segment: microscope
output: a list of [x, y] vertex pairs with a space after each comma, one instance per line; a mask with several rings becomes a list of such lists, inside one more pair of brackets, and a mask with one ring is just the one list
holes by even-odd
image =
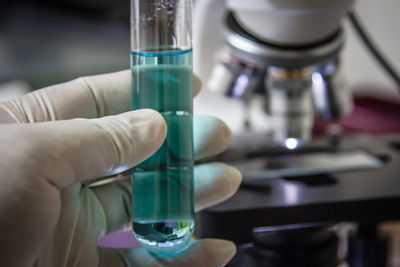
[[[224, 39], [224, 44], [217, 53], [217, 61], [208, 77], [204, 77], [207, 81], [207, 90], [248, 103], [254, 95], [261, 94], [265, 100], [264, 109], [271, 119], [273, 142], [293, 149], [310, 140], [314, 115], [326, 120], [334, 120], [351, 112], [352, 98], [341, 80], [339, 53], [344, 44], [343, 32], [341, 26], [343, 19], [353, 4], [354, 0], [336, 1], [312, 1], [308, 0], [296, 1], [241, 1], [227, 0], [221, 33]], [[199, 42], [200, 55], [204, 56], [202, 49], [210, 39], [207, 35], [210, 29], [203, 29], [196, 31]], [[198, 58], [198, 65], [203, 65], [202, 58]], [[202, 71], [199, 66], [200, 76], [206, 76]]]
[[[204, 211], [199, 215], [197, 232], [199, 237], [217, 237], [232, 240], [238, 245], [238, 253], [228, 266], [287, 267], [335, 267], [339, 266], [362, 267], [387, 267], [388, 237], [377, 228], [381, 222], [400, 219], [400, 212], [396, 209], [400, 203], [400, 182], [398, 175], [400, 138], [380, 140], [366, 136], [341, 138], [340, 128], [331, 127], [327, 137], [315, 141], [312, 137], [314, 118], [328, 122], [344, 117], [352, 111], [354, 99], [346, 87], [341, 76], [340, 53], [345, 43], [342, 23], [354, 4], [354, 0], [225, 0], [200, 0], [195, 3], [195, 71], [199, 74], [211, 96], [220, 100], [217, 112], [228, 109], [232, 120], [241, 121], [242, 135], [238, 135], [231, 148], [217, 159], [239, 167], [243, 174], [243, 183], [237, 194], [227, 201]], [[247, 134], [266, 122], [253, 114], [265, 113], [269, 128], [256, 136]], [[343, 239], [338, 233], [343, 222], [352, 223], [354, 229]]]

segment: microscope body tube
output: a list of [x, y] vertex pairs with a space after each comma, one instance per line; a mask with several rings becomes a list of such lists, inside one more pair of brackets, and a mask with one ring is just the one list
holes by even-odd
[[159, 254], [175, 253], [185, 247], [191, 239], [194, 228], [194, 200], [193, 177], [194, 156], [193, 147], [193, 84], [192, 57], [192, 23], [191, 19], [192, 5], [192, 0], [131, 0], [131, 31], [132, 109], [150, 108], [159, 111], [166, 121], [168, 130], [166, 139], [160, 149], [148, 159], [133, 168], [132, 173], [132, 209], [133, 231], [138, 241], [146, 248], [152, 252]]
[[274, 125], [274, 135], [275, 142], [292, 149], [297, 148], [303, 142], [308, 142], [311, 138], [311, 129], [313, 121], [312, 86], [312, 80], [313, 68], [310, 67], [296, 70], [289, 70], [282, 68], [268, 67], [268, 77], [266, 81], [269, 94], [269, 104], [272, 117], [272, 122]]

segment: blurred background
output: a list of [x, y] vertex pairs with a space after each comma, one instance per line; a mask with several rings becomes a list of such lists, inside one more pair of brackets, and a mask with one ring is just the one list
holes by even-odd
[[[123, 0], [108, 1], [102, 0], [0, 0], [0, 85], [3, 89], [6, 85], [14, 87], [14, 91], [35, 89], [75, 78], [79, 76], [121, 70], [129, 67], [129, 1]], [[346, 21], [346, 35], [347, 43], [342, 55], [343, 67], [348, 85], [353, 91], [372, 91], [377, 94], [396, 95], [395, 85], [380, 68], [371, 57]], [[356, 8], [363, 22], [381, 49], [396, 68], [400, 70], [400, 54], [398, 50], [400, 42], [400, 29], [397, 25], [400, 7], [400, 2], [396, 0], [362, 0], [356, 2]]]
[[13, 92], [8, 92], [9, 95], [25, 90], [37, 89], [49, 85], [65, 81], [84, 75], [95, 74], [125, 69], [129, 67], [130, 36], [129, 31], [129, 1], [115, 0], [117, 1], [67, 0], [1, 0], [0, 5], [0, 87], [13, 87]]

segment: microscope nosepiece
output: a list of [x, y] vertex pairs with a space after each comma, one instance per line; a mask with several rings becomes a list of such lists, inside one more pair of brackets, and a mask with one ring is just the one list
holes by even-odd
[[268, 90], [270, 113], [272, 117], [273, 129], [273, 134], [275, 142], [290, 149], [294, 149], [311, 139], [311, 131], [313, 123], [313, 113], [312, 92], [311, 88], [312, 84], [312, 76], [313, 68], [295, 69], [289, 69], [269, 67], [266, 81]]

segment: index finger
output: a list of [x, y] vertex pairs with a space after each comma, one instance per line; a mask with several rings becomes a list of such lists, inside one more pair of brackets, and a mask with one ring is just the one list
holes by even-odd
[[[47, 87], [33, 92], [19, 98], [8, 101], [0, 104], [0, 123], [21, 122], [19, 123], [49, 121], [70, 119], [75, 118], [95, 118], [122, 113], [131, 110], [131, 80], [132, 78], [130, 70], [126, 70], [118, 72], [107, 74], [82, 77], [68, 82]], [[194, 95], [200, 91], [201, 83], [198, 77], [193, 78], [194, 84]]]

